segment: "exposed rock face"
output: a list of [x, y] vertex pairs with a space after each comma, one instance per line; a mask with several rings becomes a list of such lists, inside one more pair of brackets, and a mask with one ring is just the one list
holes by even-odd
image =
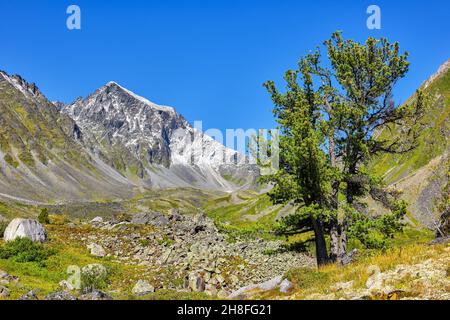
[[47, 238], [46, 232], [43, 226], [39, 222], [35, 221], [37, 220], [16, 218], [10, 222], [4, 233], [4, 241], [11, 241], [17, 238], [28, 238], [35, 242], [45, 242]]
[[221, 174], [251, 183], [258, 173], [255, 166], [246, 165], [244, 156], [230, 149], [194, 128], [179, 114], [171, 107], [158, 105], [128, 90], [114, 82], [110, 82], [96, 91], [85, 99], [80, 98], [73, 103], [62, 107], [62, 112], [73, 118], [81, 129], [84, 144], [90, 151], [112, 167], [128, 176], [137, 176], [145, 186], [160, 187], [195, 187], [234, 190], [237, 186]]
[[11, 76], [0, 70], [0, 126], [2, 130], [0, 137], [0, 195], [20, 201], [36, 201], [44, 203], [53, 200], [91, 199], [95, 193], [96, 198], [124, 198], [131, 197], [144, 187], [164, 188], [169, 187], [190, 187], [230, 191], [253, 184], [258, 173], [256, 166], [244, 164], [245, 157], [230, 149], [194, 128], [179, 114], [173, 108], [157, 105], [112, 82], [107, 84], [85, 99], [80, 99], [69, 105], [49, 101], [33, 84], [29, 84], [19, 76]]

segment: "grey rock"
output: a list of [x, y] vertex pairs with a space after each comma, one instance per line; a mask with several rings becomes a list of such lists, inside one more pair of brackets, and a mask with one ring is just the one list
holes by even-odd
[[158, 227], [160, 227], [165, 226], [169, 224], [169, 220], [164, 214], [157, 212], [151, 212], [149, 213], [141, 213], [135, 214], [132, 218], [132, 219], [131, 223], [135, 224], [152, 225]]
[[104, 292], [98, 290], [94, 290], [92, 291], [84, 294], [79, 297], [80, 300], [113, 300], [113, 298], [109, 295]]
[[245, 298], [247, 290], [248, 291], [258, 289], [264, 291], [269, 291], [274, 289], [278, 287], [282, 281], [282, 276], [278, 276], [274, 278], [259, 284], [255, 284], [246, 286], [239, 289], [233, 292], [229, 295], [229, 298], [233, 299], [234, 298]]
[[28, 238], [35, 242], [45, 242], [47, 238], [47, 234], [44, 228], [38, 221], [30, 219], [26, 219], [16, 218], [11, 221], [5, 230], [4, 235], [4, 241], [11, 241], [17, 238]]
[[1, 286], [0, 284], [0, 298], [6, 298], [10, 296], [10, 290], [4, 286]]
[[65, 291], [58, 291], [49, 294], [43, 299], [46, 300], [77, 300], [77, 298], [71, 294]]
[[91, 255], [98, 257], [104, 257], [106, 256], [106, 252], [104, 248], [102, 246], [95, 243], [92, 243], [87, 246], [88, 250], [90, 250]]
[[152, 285], [150, 285], [148, 281], [144, 280], [139, 280], [135, 285], [132, 290], [133, 294], [138, 295], [138, 296], [145, 295], [151, 293], [152, 293], [156, 290], [155, 289]]
[[293, 285], [289, 280], [285, 279], [281, 282], [280, 287], [280, 289], [279, 289], [281, 293], [287, 293], [292, 289]]
[[19, 298], [19, 300], [39, 300], [35, 292], [33, 290], [31, 291], [30, 291], [24, 295]]
[[99, 216], [96, 217], [91, 220], [92, 225], [93, 224], [100, 224], [104, 222], [103, 218]]
[[205, 282], [202, 276], [195, 272], [189, 275], [189, 287], [192, 291], [197, 292], [201, 292], [205, 291]]

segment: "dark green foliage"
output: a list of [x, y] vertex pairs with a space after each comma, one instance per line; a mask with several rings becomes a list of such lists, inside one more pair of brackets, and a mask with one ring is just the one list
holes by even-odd
[[[338, 261], [346, 255], [348, 236], [356, 237], [368, 247], [384, 246], [384, 239], [401, 229], [399, 221], [406, 212], [403, 206], [391, 208], [394, 213], [378, 218], [369, 218], [359, 211], [360, 200], [376, 187], [380, 188], [380, 180], [368, 173], [366, 167], [373, 156], [385, 153], [404, 153], [413, 149], [422, 126], [421, 120], [429, 100], [420, 90], [416, 94], [416, 98], [412, 104], [396, 106], [392, 98], [394, 85], [408, 72], [407, 53], [401, 54], [398, 43], [391, 43], [384, 39], [369, 38], [363, 44], [343, 39], [341, 33], [337, 32], [324, 43], [330, 63], [321, 63], [322, 56], [319, 50], [300, 59], [297, 70], [288, 70], [285, 74], [286, 92], [282, 94], [271, 80], [265, 83], [275, 105], [274, 112], [280, 128], [280, 170], [274, 174], [264, 177], [263, 181], [272, 183], [275, 187], [268, 193], [274, 203], [296, 203], [299, 207], [296, 214], [282, 219], [277, 229], [279, 233], [286, 234], [314, 232], [318, 265]], [[396, 124], [407, 128], [400, 139], [380, 139], [375, 136], [376, 130]], [[325, 243], [329, 238], [330, 246]]]
[[376, 217], [369, 217], [355, 210], [351, 210], [349, 214], [349, 225], [348, 232], [349, 236], [359, 240], [366, 248], [375, 249], [385, 249], [387, 245], [387, 240], [393, 237], [395, 233], [401, 231], [405, 225], [401, 222], [406, 213], [406, 202], [400, 201], [395, 206], [394, 210], [387, 214]]
[[0, 238], [3, 238], [4, 234], [5, 231], [8, 225], [6, 222], [0, 222]]
[[27, 238], [18, 238], [14, 240], [6, 243], [0, 249], [0, 259], [11, 259], [14, 261], [23, 263], [26, 262], [35, 262], [39, 264], [44, 264], [46, 259], [51, 256], [55, 254], [54, 250], [48, 249], [42, 244], [38, 243], [34, 243], [31, 239]]
[[42, 208], [38, 217], [38, 219], [39, 223], [44, 224], [50, 224], [50, 220], [48, 210], [47, 208]]

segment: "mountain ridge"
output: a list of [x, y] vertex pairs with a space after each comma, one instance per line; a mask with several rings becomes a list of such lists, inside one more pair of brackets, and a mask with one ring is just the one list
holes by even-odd
[[[2, 70], [0, 74], [0, 124], [4, 125], [0, 133], [0, 173], [2, 177], [0, 184], [0, 194], [36, 201], [120, 198], [130, 197], [147, 188], [189, 187], [230, 191], [251, 185], [257, 173], [256, 168], [234, 163], [229, 165], [208, 165], [215, 152], [222, 151], [230, 157], [235, 157], [237, 152], [227, 148], [195, 129], [171, 107], [159, 106], [113, 82], [108, 83], [86, 98], [80, 98], [68, 105], [57, 102], [50, 102], [41, 92], [35, 84], [30, 84], [18, 75], [11, 76]], [[189, 157], [196, 152], [201, 155], [200, 163], [189, 163]], [[187, 143], [195, 136], [201, 137], [201, 143], [197, 145]]]

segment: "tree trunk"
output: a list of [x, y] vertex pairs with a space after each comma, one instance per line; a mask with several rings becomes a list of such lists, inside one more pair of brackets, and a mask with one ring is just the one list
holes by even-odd
[[318, 266], [322, 266], [328, 264], [329, 262], [328, 254], [324, 234], [323, 226], [321, 221], [311, 217], [312, 222], [315, 235], [316, 254]]
[[336, 262], [338, 258], [340, 255], [340, 243], [339, 228], [337, 219], [333, 219], [331, 223], [330, 232], [330, 252], [329, 259], [331, 263]]

